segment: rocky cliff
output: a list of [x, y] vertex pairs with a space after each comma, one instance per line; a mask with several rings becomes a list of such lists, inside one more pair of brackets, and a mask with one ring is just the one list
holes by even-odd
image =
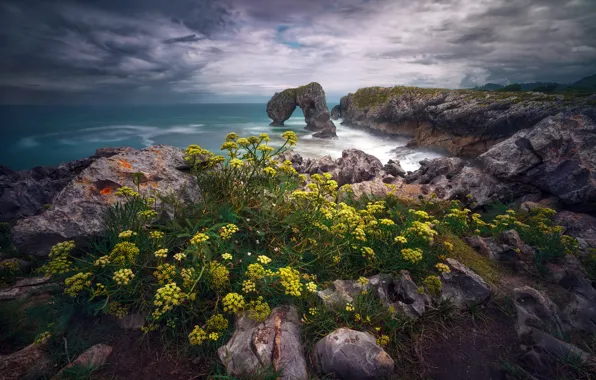
[[322, 87], [319, 83], [314, 82], [297, 88], [287, 89], [280, 93], [276, 93], [267, 104], [267, 114], [273, 120], [271, 126], [283, 126], [285, 121], [290, 118], [297, 105], [301, 108], [304, 114], [307, 125], [306, 129], [316, 132], [313, 136], [323, 138], [336, 137], [336, 128], [330, 117], [330, 113], [327, 107], [326, 99], [324, 91]]
[[584, 98], [567, 98], [561, 95], [548, 95], [540, 93], [491, 93], [469, 90], [428, 89], [398, 86], [391, 88], [373, 87], [361, 89], [342, 98], [339, 113], [343, 119], [343, 124], [366, 127], [394, 134], [402, 134], [412, 136], [411, 146], [435, 147], [445, 148], [454, 155], [472, 157], [482, 154], [494, 145], [511, 136], [519, 130], [532, 127], [545, 118], [559, 113], [596, 115], [596, 105], [592, 99]]

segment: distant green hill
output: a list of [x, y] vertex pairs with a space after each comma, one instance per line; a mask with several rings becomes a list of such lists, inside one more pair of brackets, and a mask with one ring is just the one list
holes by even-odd
[[594, 75], [583, 78], [578, 81], [573, 83], [571, 86], [576, 87], [592, 88], [596, 88], [596, 74], [594, 74]]
[[500, 91], [507, 92], [528, 91], [548, 93], [563, 93], [572, 94], [580, 96], [585, 96], [596, 92], [596, 74], [581, 79], [571, 84], [564, 84], [553, 82], [514, 83], [505, 86], [493, 83], [488, 83], [482, 86], [473, 87], [473, 90], [484, 91]]

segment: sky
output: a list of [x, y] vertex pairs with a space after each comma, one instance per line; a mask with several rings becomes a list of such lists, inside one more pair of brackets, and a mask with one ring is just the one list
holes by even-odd
[[361, 87], [407, 85], [426, 87], [465, 88], [490, 82], [505, 84], [517, 82], [552, 81], [568, 83], [596, 73], [596, 0], [100, 0], [0, 0], [0, 104], [137, 104], [215, 102], [266, 102], [275, 92], [316, 81], [322, 84], [329, 101], [337, 101], [340, 97]]

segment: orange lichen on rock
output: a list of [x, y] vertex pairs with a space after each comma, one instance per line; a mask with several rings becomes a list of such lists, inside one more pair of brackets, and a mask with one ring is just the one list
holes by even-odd
[[112, 194], [113, 190], [112, 188], [107, 187], [105, 188], [104, 188], [100, 190], [100, 194], [104, 195], [108, 195]]
[[126, 160], [120, 159], [119, 162], [121, 166], [127, 169], [132, 169], [132, 165], [128, 162]]

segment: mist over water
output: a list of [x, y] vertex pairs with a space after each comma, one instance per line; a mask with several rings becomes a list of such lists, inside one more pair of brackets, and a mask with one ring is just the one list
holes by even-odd
[[262, 104], [206, 105], [192, 105], [143, 107], [32, 107], [0, 108], [0, 116], [7, 121], [2, 128], [6, 138], [0, 141], [0, 164], [18, 170], [39, 166], [54, 165], [92, 155], [97, 148], [109, 146], [129, 146], [140, 148], [156, 144], [166, 144], [183, 148], [191, 144], [196, 144], [218, 153], [226, 134], [233, 131], [242, 136], [268, 133], [271, 138], [270, 144], [277, 147], [284, 143], [281, 134], [287, 130], [294, 130], [300, 139], [294, 150], [305, 157], [318, 158], [327, 155], [339, 159], [343, 150], [351, 148], [359, 149], [375, 156], [385, 163], [390, 159], [398, 160], [406, 171], [416, 170], [421, 159], [441, 157], [442, 153], [417, 149], [406, 148], [407, 137], [385, 135], [358, 128], [342, 126], [340, 120], [336, 121], [338, 139], [318, 139], [311, 136], [312, 132], [303, 129], [307, 125], [299, 108], [283, 127], [272, 127]]

